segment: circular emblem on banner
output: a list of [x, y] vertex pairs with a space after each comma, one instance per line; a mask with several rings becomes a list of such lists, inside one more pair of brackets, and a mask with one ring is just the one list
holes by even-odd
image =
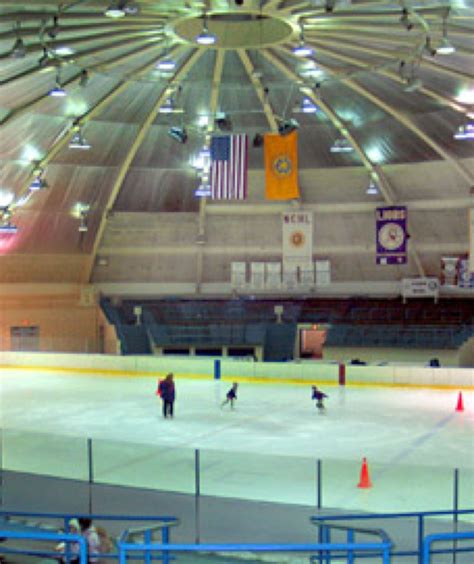
[[290, 236], [290, 242], [293, 247], [299, 247], [304, 246], [305, 242], [305, 238], [304, 234], [300, 231], [294, 231]]
[[393, 222], [388, 222], [381, 227], [378, 234], [379, 243], [387, 250], [393, 250], [399, 248], [403, 243], [405, 239], [405, 234], [403, 228], [399, 225]]
[[276, 175], [284, 177], [289, 176], [292, 172], [292, 164], [290, 159], [285, 155], [279, 155], [273, 162], [273, 169]]

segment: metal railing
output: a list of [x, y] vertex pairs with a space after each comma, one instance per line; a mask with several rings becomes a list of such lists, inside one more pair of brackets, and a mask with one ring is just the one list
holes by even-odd
[[380, 556], [382, 564], [391, 564], [390, 554], [391, 542], [371, 543], [340, 543], [330, 544], [326, 543], [304, 544], [168, 544], [146, 543], [129, 543], [119, 542], [119, 564], [127, 564], [127, 553], [143, 553], [145, 564], [151, 563], [154, 553], [159, 553], [159, 558], [165, 564], [169, 564], [173, 552], [181, 552], [196, 553], [200, 552], [211, 553], [265, 552], [294, 553], [324, 551], [329, 554], [335, 550], [339, 556], [342, 551], [348, 554], [365, 551], [372, 555], [376, 554]]
[[[79, 547], [79, 552], [74, 556], [79, 558], [79, 564], [87, 564], [88, 551], [87, 550], [87, 544], [85, 538], [78, 534], [64, 533], [35, 532], [15, 531], [0, 529], [0, 537], [4, 539], [31, 540], [47, 542], [65, 542], [69, 547], [71, 543], [77, 543]], [[17, 554], [32, 554], [32, 551], [24, 550], [8, 550], [4, 552], [13, 552]], [[36, 555], [51, 555], [51, 551], [43, 552], [35, 552]], [[58, 555], [56, 552], [56, 558]]]
[[453, 541], [453, 546], [454, 554], [458, 552], [474, 551], [474, 547], [468, 548], [460, 548], [456, 545], [458, 540], [474, 539], [474, 531], [469, 532], [443, 533], [428, 535], [423, 539], [422, 550], [422, 564], [430, 564], [431, 560], [431, 553], [439, 553], [442, 551], [432, 551], [431, 546], [434, 542], [447, 541]]
[[[445, 540], [448, 538], [454, 538], [458, 534], [462, 535], [466, 533], [444, 533], [429, 535], [425, 537], [426, 519], [432, 517], [451, 517], [453, 521], [453, 526], [457, 528], [460, 515], [474, 515], [474, 509], [468, 510], [454, 510], [398, 513], [357, 514], [330, 516], [314, 516], [310, 517], [311, 523], [317, 526], [319, 531], [326, 531], [323, 540], [328, 541], [330, 537], [329, 529], [351, 529], [355, 531], [363, 531], [368, 533], [371, 529], [365, 529], [358, 527], [342, 526], [333, 522], [364, 520], [375, 520], [379, 521], [384, 519], [395, 520], [405, 518], [416, 519], [417, 523], [416, 532], [417, 530], [416, 542], [417, 548], [412, 550], [392, 550], [390, 555], [405, 557], [413, 556], [417, 557], [419, 564], [425, 564], [429, 562], [424, 560], [424, 538], [436, 540], [440, 537]], [[474, 552], [474, 545], [469, 547], [459, 548], [453, 543], [453, 547], [441, 549], [431, 552], [438, 554], [451, 554], [455, 556], [456, 552]], [[474, 531], [466, 534], [471, 535], [463, 538], [474, 538]]]

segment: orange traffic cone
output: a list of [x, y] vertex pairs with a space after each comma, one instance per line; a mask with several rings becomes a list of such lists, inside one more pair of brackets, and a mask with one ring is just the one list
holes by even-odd
[[463, 399], [462, 392], [459, 392], [458, 397], [456, 408], [456, 412], [457, 410], [459, 412], [464, 411]]
[[372, 484], [370, 480], [367, 461], [365, 457], [364, 456], [362, 463], [362, 465], [360, 475], [360, 479], [359, 483], [357, 487], [360, 488], [368, 488], [372, 487]]

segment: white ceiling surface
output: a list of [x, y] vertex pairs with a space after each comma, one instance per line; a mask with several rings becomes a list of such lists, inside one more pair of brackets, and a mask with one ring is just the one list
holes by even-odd
[[[474, 110], [473, 53], [474, 2], [383, 2], [336, 1], [333, 11], [327, 11], [325, 1], [245, 0], [240, 7], [234, 0], [180, 1], [138, 0], [139, 13], [115, 20], [103, 16], [109, 0], [0, 2], [0, 205], [12, 211], [18, 234], [0, 236], [0, 282], [93, 282], [99, 284], [150, 284], [201, 289], [207, 284], [228, 288], [231, 262], [281, 259], [281, 212], [296, 208], [314, 211], [314, 258], [330, 258], [334, 283], [362, 283], [365, 290], [382, 282], [392, 285], [407, 276], [440, 275], [440, 258], [469, 252], [468, 209], [473, 207], [474, 142], [453, 140], [453, 134]], [[294, 202], [266, 201], [262, 148], [249, 147], [249, 196], [246, 202], [215, 202], [194, 197], [199, 181], [188, 160], [200, 150], [212, 129], [197, 126], [199, 115], [212, 118], [218, 110], [229, 114], [234, 132], [263, 133], [272, 129], [278, 117], [298, 119], [301, 200]], [[409, 206], [410, 256], [407, 266], [375, 266], [374, 208], [388, 203]], [[216, 48], [201, 48], [186, 35], [199, 25], [206, 10], [209, 28], [221, 32]], [[171, 84], [180, 87], [179, 103], [184, 113], [167, 115], [157, 112]], [[79, 121], [92, 148], [86, 152], [68, 149], [73, 121]], [[41, 166], [50, 188], [34, 193], [25, 201], [35, 164]], [[448, 37], [457, 49], [451, 56], [431, 55], [425, 47], [439, 47], [446, 16]], [[349, 154], [333, 154], [329, 149], [344, 127], [356, 150]], [[302, 90], [320, 104], [321, 113], [310, 115], [292, 112], [302, 97]], [[313, 45], [315, 54], [302, 60], [290, 51], [298, 43], [302, 26], [306, 43]], [[172, 125], [187, 127], [188, 143], [180, 145], [166, 134]], [[282, 24], [286, 35], [277, 38], [271, 28], [265, 44], [257, 47], [267, 28], [259, 35], [258, 26]], [[423, 85], [418, 91], [405, 92], [404, 78], [411, 67]], [[88, 205], [87, 232], [79, 234], [76, 204]], [[365, 193], [371, 171], [378, 174], [382, 192], [372, 197]], [[155, 69], [158, 60], [172, 55], [178, 64], [173, 72], [163, 73]], [[69, 95], [60, 99], [47, 96], [58, 74]], [[27, 56], [14, 59], [10, 52], [17, 37], [23, 38]], [[56, 56], [52, 50], [59, 44], [75, 48], [73, 56]], [[401, 23], [403, 5], [413, 28], [409, 31]], [[59, 27], [54, 40], [48, 34], [56, 14]], [[85, 86], [79, 86], [79, 75], [86, 69], [89, 79]], [[45, 48], [49, 56], [46, 66], [37, 64]], [[310, 65], [318, 69], [310, 76], [302, 76]]]

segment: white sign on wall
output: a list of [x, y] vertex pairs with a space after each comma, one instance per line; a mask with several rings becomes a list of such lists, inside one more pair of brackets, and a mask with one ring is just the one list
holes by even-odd
[[263, 290], [265, 286], [265, 263], [261, 262], [252, 262], [250, 265], [251, 269], [250, 270], [250, 284], [252, 289], [257, 290]]
[[232, 288], [236, 289], [240, 289], [245, 287], [246, 283], [246, 262], [231, 262], [231, 284]]
[[313, 213], [306, 211], [290, 211], [282, 214], [282, 245], [283, 263], [284, 267], [290, 265], [298, 266], [302, 269], [307, 268], [311, 268], [312, 263], [313, 243]]
[[281, 285], [281, 262], [269, 262], [265, 264], [266, 272], [266, 276], [265, 285], [267, 289], [280, 289]]

